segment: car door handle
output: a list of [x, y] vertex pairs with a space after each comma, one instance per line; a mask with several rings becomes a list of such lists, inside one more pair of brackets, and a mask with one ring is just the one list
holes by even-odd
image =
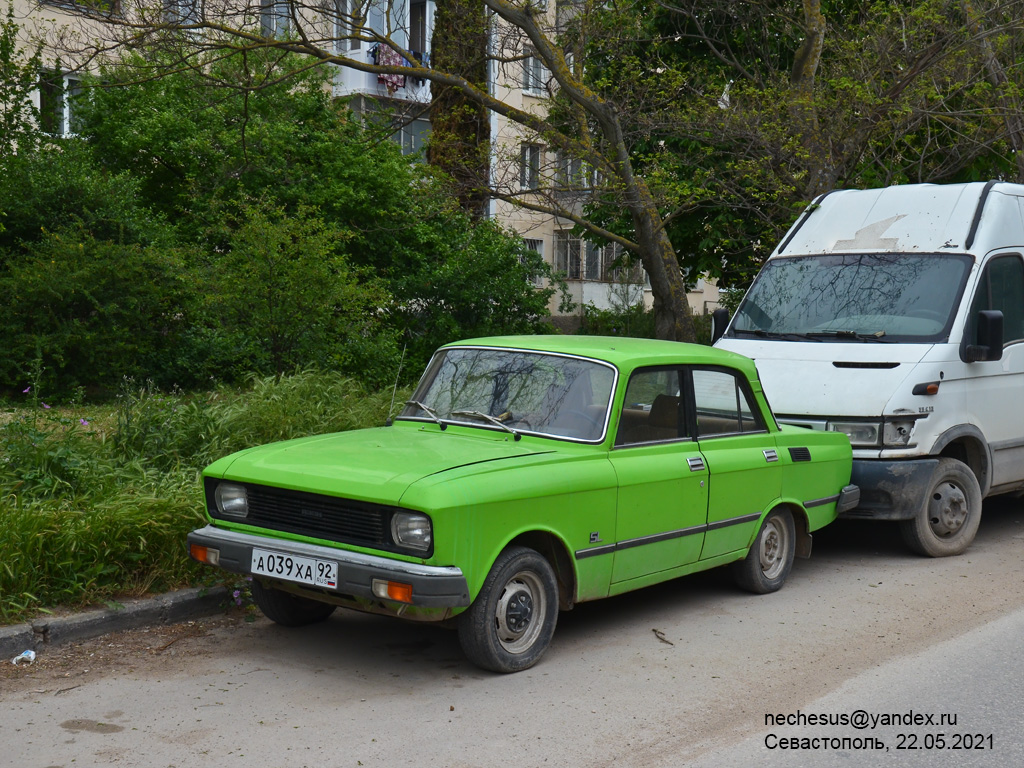
[[776, 449], [767, 449], [762, 451], [765, 458], [766, 462], [771, 463], [778, 461], [778, 455]]
[[706, 466], [702, 457], [701, 456], [687, 458], [687, 462], [691, 471], [694, 472], [700, 472], [705, 470]]

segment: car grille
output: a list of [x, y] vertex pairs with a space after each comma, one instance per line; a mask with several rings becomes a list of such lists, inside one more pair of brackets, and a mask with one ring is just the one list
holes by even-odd
[[[262, 528], [343, 543], [395, 551], [390, 535], [390, 518], [393, 511], [391, 507], [341, 498], [245, 483], [249, 512], [244, 523]], [[209, 509], [211, 516], [223, 519], [212, 502], [213, 482], [208, 489]]]

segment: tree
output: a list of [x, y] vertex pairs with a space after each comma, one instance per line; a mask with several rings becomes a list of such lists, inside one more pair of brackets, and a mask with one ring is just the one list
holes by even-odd
[[[572, 1], [554, 8], [537, 0], [484, 0], [491, 31], [486, 60], [499, 75], [496, 87], [484, 88], [469, 70], [427, 65], [402, 46], [406, 39], [401, 6], [287, 0], [289, 31], [267, 34], [231, 0], [212, 0], [177, 26], [142, 10], [109, 20], [115, 32], [95, 53], [119, 46], [164, 46], [180, 52], [174, 67], [194, 66], [175, 29], [187, 29], [198, 47], [230, 43], [239, 55], [262, 49], [290, 51], [313, 63], [325, 63], [383, 75], [406, 75], [431, 80], [436, 93], [455, 93], [519, 126], [509, 136], [514, 164], [521, 141], [542, 144], [557, 161], [549, 172], [514, 178], [497, 170], [479, 181], [494, 197], [571, 220], [588, 236], [616, 243], [644, 265], [652, 284], [657, 334], [664, 338], [694, 338], [685, 292], [686, 277], [709, 273], [730, 284], [743, 283], [802, 207], [819, 194], [838, 185], [867, 186], [914, 180], [946, 181], [981, 176], [1017, 177], [1021, 170], [1020, 67], [1021, 1], [959, 0], [876, 1], [868, 0], [804, 0], [785, 3], [679, 0]], [[517, 82], [536, 61], [532, 76], [546, 95], [539, 110], [524, 106], [499, 86]], [[394, 49], [413, 66], [371, 63], [340, 40]]]
[[[637, 172], [623, 121], [624, 111], [637, 105], [623, 102], [615, 88], [600, 92], [588, 86], [584, 67], [559, 40], [554, 9], [533, 0], [484, 0], [492, 32], [486, 58], [509, 82], [518, 82], [527, 55], [536, 59], [549, 75], [549, 92], [569, 104], [570, 122], [525, 109], [478, 80], [477, 70], [455, 71], [425, 66], [406, 47], [404, 14], [389, 2], [379, 5], [354, 2], [322, 3], [317, 0], [282, 0], [272, 6], [285, 24], [262, 25], [243, 3], [232, 0], [210, 0], [198, 11], [169, 22], [163, 12], [123, 3], [120, 14], [105, 16], [107, 39], [93, 46], [85, 35], [51, 42], [82, 62], [120, 48], [159, 48], [178, 54], [167, 70], [197, 67], [194, 48], [222, 48], [229, 45], [239, 57], [260, 50], [281, 50], [306, 57], [306, 63], [294, 65], [296, 73], [321, 62], [384, 75], [402, 75], [429, 80], [437, 93], [459, 93], [467, 101], [505, 117], [552, 150], [585, 163], [600, 176], [602, 191], [629, 212], [629, 233], [611, 232], [585, 217], [575, 201], [557, 194], [535, 195], [527, 201], [518, 190], [508, 191], [502, 179], [490, 179], [490, 193], [534, 209], [563, 216], [592, 235], [618, 243], [642, 262], [651, 280], [658, 336], [683, 340], [694, 339], [682, 267], [665, 230], [665, 214], [645, 175]], [[359, 52], [372, 45], [386, 45], [406, 60], [401, 63], [372, 63], [339, 41], [361, 41]], [[572, 8], [584, 20], [593, 8], [588, 2]], [[462, 191], [473, 187], [469, 179], [459, 179]], [[479, 167], [470, 161], [464, 168]], [[489, 180], [480, 179], [481, 189]]]
[[0, 22], [0, 163], [15, 155], [19, 148], [23, 151], [30, 149], [36, 138], [35, 126], [38, 120], [38, 114], [33, 104], [32, 93], [37, 88], [39, 73], [42, 65], [41, 44], [37, 44], [31, 51], [24, 51], [19, 40], [19, 27], [14, 18], [13, 3], [9, 0], [5, 19]]

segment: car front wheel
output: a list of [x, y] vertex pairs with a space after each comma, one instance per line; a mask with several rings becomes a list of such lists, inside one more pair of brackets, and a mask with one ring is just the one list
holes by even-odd
[[753, 593], [764, 594], [776, 591], [782, 587], [791, 569], [795, 553], [795, 527], [792, 513], [787, 509], [778, 509], [767, 516], [745, 559], [735, 563], [733, 567], [734, 578], [740, 587]]
[[547, 560], [534, 550], [523, 547], [510, 547], [501, 553], [492, 567], [476, 599], [460, 619], [457, 629], [460, 643], [468, 659], [481, 668], [502, 673], [517, 672], [533, 666], [541, 657], [551, 641], [557, 620], [558, 600], [555, 574]]

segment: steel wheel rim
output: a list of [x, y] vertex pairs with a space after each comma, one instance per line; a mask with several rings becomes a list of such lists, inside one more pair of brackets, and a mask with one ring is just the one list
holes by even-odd
[[759, 544], [759, 555], [762, 572], [767, 579], [772, 580], [778, 577], [785, 567], [786, 554], [788, 550], [788, 532], [785, 526], [777, 519], [773, 518], [766, 522]]
[[944, 538], [954, 535], [962, 528], [968, 517], [968, 504], [966, 496], [962, 488], [950, 481], [946, 481], [937, 486], [929, 499], [928, 514], [928, 521], [933, 533], [940, 538]]
[[548, 609], [547, 602], [542, 582], [536, 574], [525, 570], [517, 573], [506, 583], [496, 604], [495, 615], [498, 642], [506, 652], [516, 654], [525, 652], [535, 643], [541, 632]]

